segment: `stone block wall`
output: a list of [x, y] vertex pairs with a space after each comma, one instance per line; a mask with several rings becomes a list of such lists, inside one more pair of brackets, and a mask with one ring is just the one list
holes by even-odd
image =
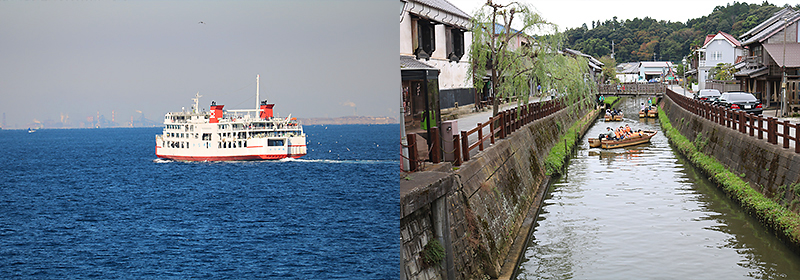
[[509, 137], [478, 154], [462, 166], [456, 173], [459, 177], [461, 184], [448, 196], [450, 217], [451, 244], [454, 254], [454, 268], [457, 279], [471, 279], [485, 274], [493, 278], [499, 277], [515, 238], [520, 234], [528, 234], [520, 232], [521, 224], [532, 207], [537, 207], [533, 202], [540, 191], [547, 187], [546, 183], [549, 178], [545, 174], [544, 161], [550, 150], [573, 123], [586, 114], [588, 110], [577, 110], [578, 104], [523, 127]]
[[[759, 139], [726, 127], [697, 116], [685, 110], [668, 98], [664, 98], [662, 104], [663, 108], [672, 124], [681, 134], [694, 143], [704, 154], [712, 156], [725, 166], [732, 172], [741, 176], [749, 183], [751, 187], [770, 197], [782, 186], [787, 186], [797, 183], [800, 178], [800, 157], [792, 149], [785, 149], [781, 145], [774, 145], [766, 142], [766, 132], [763, 139]], [[794, 200], [794, 194], [789, 194], [788, 201]]]
[[[479, 153], [453, 172], [419, 172], [410, 174], [408, 180], [401, 180], [401, 203], [402, 273], [403, 279], [482, 279], [486, 276], [498, 278], [504, 265], [516, 266], [515, 262], [506, 265], [507, 259], [516, 260], [518, 256], [510, 256], [511, 247], [519, 235], [528, 235], [527, 227], [522, 233], [521, 225], [531, 209], [540, 206], [533, 201], [540, 201], [549, 180], [545, 174], [544, 161], [550, 150], [569, 127], [590, 111], [575, 104], [569, 108], [524, 126], [511, 135]], [[447, 257], [441, 264], [432, 267], [423, 265], [419, 255], [430, 238], [438, 238], [446, 249]], [[406, 184], [417, 184], [412, 188], [405, 188]], [[404, 194], [403, 189], [414, 189]]]

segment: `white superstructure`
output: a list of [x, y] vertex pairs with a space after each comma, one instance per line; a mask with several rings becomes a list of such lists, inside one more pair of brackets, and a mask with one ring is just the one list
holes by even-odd
[[185, 161], [224, 161], [298, 158], [306, 155], [306, 138], [301, 125], [294, 117], [278, 118], [273, 116], [273, 104], [268, 104], [262, 100], [258, 109], [235, 110], [223, 110], [224, 105], [218, 105], [212, 101], [209, 112], [201, 112], [198, 106], [200, 97], [199, 92], [194, 99], [194, 107], [188, 112], [170, 112], [165, 115], [163, 135], [156, 135], [156, 143], [155, 152], [157, 157]]

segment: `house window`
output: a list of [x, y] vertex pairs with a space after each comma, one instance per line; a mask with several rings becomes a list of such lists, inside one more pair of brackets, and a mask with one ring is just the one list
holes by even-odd
[[416, 47], [414, 53], [417, 59], [429, 59], [431, 55], [435, 50], [435, 37], [434, 24], [427, 20], [423, 19], [418, 19], [417, 22], [416, 43], [414, 44]]
[[464, 54], [464, 34], [462, 30], [455, 28], [446, 28], [447, 48], [447, 57], [451, 62], [455, 61], [455, 62], [459, 61]]
[[722, 53], [718, 51], [715, 51], [712, 53], [711, 60], [718, 61], [722, 60]]

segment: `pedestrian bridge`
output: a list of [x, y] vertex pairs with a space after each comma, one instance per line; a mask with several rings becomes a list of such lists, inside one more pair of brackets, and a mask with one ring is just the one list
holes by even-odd
[[609, 95], [642, 96], [654, 96], [661, 97], [666, 91], [668, 85], [660, 83], [624, 83], [619, 85], [609, 84], [603, 84], [598, 86], [599, 95]]

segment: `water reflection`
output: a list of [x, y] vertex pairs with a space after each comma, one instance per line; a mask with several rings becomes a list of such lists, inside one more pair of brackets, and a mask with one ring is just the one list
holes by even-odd
[[[683, 279], [800, 279], [800, 258], [751, 218], [692, 167], [672, 151], [663, 133], [659, 132], [650, 143], [632, 147], [606, 150], [591, 148], [584, 142], [570, 162], [566, 175], [555, 182], [545, 200], [518, 275], [520, 279], [628, 279], [652, 278]], [[638, 105], [642, 101], [630, 100], [622, 104], [624, 114], [635, 118], [626, 118], [620, 125], [629, 124], [636, 129], [661, 130], [656, 120], [637, 119]], [[600, 120], [586, 135], [594, 137], [613, 124]]]

